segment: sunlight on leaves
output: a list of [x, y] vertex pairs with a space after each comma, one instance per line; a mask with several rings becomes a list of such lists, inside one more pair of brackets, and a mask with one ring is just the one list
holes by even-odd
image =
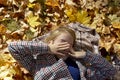
[[32, 3], [37, 0], [29, 0], [30, 3]]
[[31, 27], [35, 28], [36, 26], [40, 25], [40, 22], [36, 21], [39, 19], [39, 16], [34, 16], [32, 12], [31, 14], [29, 14], [27, 18], [27, 22], [29, 23]]
[[5, 34], [7, 30], [7, 28], [3, 25], [1, 23], [0, 28], [0, 34]]
[[26, 6], [30, 7], [28, 8], [32, 8], [36, 5], [31, 3], [30, 3]]
[[90, 23], [91, 17], [89, 17], [87, 12], [82, 10], [81, 11], [77, 11], [72, 9], [68, 9], [70, 10], [66, 10], [66, 12], [65, 12], [67, 16], [68, 16], [70, 21], [75, 22], [76, 22], [76, 21], [81, 23], [85, 25]]
[[59, 7], [58, 1], [56, 0], [46, 0], [45, 4], [52, 7]]

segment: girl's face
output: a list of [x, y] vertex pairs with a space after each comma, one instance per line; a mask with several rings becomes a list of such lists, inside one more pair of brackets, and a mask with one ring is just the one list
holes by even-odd
[[[67, 42], [70, 46], [71, 48], [73, 45], [73, 40], [72, 36], [68, 33], [67, 32], [65, 33], [66, 32], [62, 33], [54, 39], [53, 44], [59, 44], [60, 43]], [[58, 51], [61, 53], [65, 54], [65, 56], [56, 56], [59, 58], [63, 58], [64, 60], [67, 59], [67, 58], [69, 55], [68, 56], [69, 50], [64, 50], [62, 51]]]
[[63, 32], [65, 33], [61, 33], [60, 35], [55, 38], [54, 43], [55, 44], [61, 43], [64, 42], [68, 42], [72, 48], [73, 44], [73, 39], [71, 35], [67, 32]]

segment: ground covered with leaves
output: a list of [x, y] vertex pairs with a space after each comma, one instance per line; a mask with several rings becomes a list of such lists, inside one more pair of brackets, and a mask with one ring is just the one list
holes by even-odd
[[30, 74], [25, 69], [21, 67], [21, 65], [16, 62], [11, 56], [7, 48], [8, 44], [12, 41], [27, 40], [31, 40], [36, 37], [40, 36], [48, 32], [57, 28], [61, 24], [73, 22], [79, 22], [84, 25], [94, 29], [99, 33], [100, 37], [100, 46], [99, 50], [104, 48], [106, 52], [110, 54], [114, 54], [120, 56], [120, 0], [0, 0], [0, 80], [32, 80], [32, 78]]

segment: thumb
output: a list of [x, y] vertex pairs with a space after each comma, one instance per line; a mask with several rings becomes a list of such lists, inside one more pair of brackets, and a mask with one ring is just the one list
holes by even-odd
[[75, 55], [71, 53], [68, 53], [69, 56], [74, 57], [75, 57]]

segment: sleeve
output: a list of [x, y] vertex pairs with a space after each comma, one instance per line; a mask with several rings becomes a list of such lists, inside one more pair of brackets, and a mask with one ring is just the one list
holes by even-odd
[[8, 48], [12, 56], [22, 65], [24, 66], [22, 67], [25, 67], [29, 72], [34, 73], [35, 69], [35, 61], [34, 56], [42, 54], [44, 54], [48, 53], [49, 49], [49, 47], [47, 46], [48, 45], [42, 42], [28, 41], [20, 41], [18, 42], [11, 42], [8, 46]]
[[89, 76], [86, 76], [90, 79], [95, 80], [104, 80], [111, 77], [115, 75], [116, 71], [116, 70], [112, 65], [111, 63], [110, 63], [104, 58], [100, 55], [98, 54], [94, 54], [89, 51], [86, 52], [86, 58], [85, 56], [83, 60], [86, 61], [84, 62], [90, 63], [91, 67], [88, 69], [87, 70], [89, 71], [87, 75]]

